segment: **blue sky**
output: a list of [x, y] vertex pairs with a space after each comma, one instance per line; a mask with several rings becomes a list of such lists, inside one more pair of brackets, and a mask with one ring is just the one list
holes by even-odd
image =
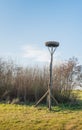
[[0, 0], [0, 57], [11, 58], [15, 60], [20, 64], [24, 65], [28, 65], [41, 64], [41, 65], [46, 64], [49, 62], [50, 56], [48, 51], [44, 44], [44, 42], [49, 41], [56, 41], [60, 42], [60, 46], [57, 49], [54, 55], [54, 62], [59, 63], [63, 60], [68, 60], [69, 58], [74, 56], [78, 58], [80, 64], [82, 64], [82, 13], [82, 0]]

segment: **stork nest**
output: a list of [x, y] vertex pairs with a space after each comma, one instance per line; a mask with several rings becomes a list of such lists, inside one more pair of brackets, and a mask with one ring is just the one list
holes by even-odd
[[59, 42], [53, 41], [49, 41], [45, 43], [46, 46], [51, 47], [58, 47], [59, 46]]

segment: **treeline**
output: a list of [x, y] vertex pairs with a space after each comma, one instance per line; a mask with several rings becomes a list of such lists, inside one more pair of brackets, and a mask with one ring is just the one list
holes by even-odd
[[[47, 90], [49, 82], [49, 68], [47, 67], [39, 68], [38, 66], [34, 67], [26, 67], [26, 68], [15, 65], [16, 64], [11, 61], [4, 61], [4, 60], [0, 58], [0, 101], [3, 101], [11, 103], [16, 101], [21, 102], [37, 102], [37, 101]], [[52, 92], [54, 96], [57, 100], [59, 102], [67, 102], [74, 101], [75, 98], [72, 92], [73, 87], [75, 87], [72, 84], [72, 72], [75, 65], [76, 67], [77, 62], [76, 58], [73, 58], [57, 66], [53, 66], [53, 85]], [[45, 98], [44, 103], [46, 100]]]

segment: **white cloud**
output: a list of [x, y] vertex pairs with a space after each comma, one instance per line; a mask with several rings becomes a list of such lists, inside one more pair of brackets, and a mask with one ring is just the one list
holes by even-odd
[[[44, 48], [43, 49], [38, 46], [29, 45], [25, 45], [23, 46], [22, 47], [22, 56], [25, 58], [29, 58], [27, 59], [33, 60], [37, 62], [41, 62], [48, 63], [50, 62], [50, 54], [46, 47]], [[56, 52], [54, 55], [53, 65], [54, 64], [61, 64], [62, 62], [61, 57], [61, 53], [60, 52]]]
[[[44, 47], [38, 45], [37, 47], [35, 44], [35, 46], [31, 44], [29, 45], [24, 45], [18, 48], [20, 49], [16, 48], [18, 49], [16, 50], [20, 50], [15, 52], [16, 53], [12, 52], [7, 52], [5, 51], [4, 53], [0, 51], [0, 56], [5, 58], [6, 59], [11, 59], [17, 63], [18, 64], [25, 65], [29, 64], [30, 65], [39, 64], [40, 62], [40, 65], [46, 65], [44, 64], [49, 65], [50, 61], [50, 54], [47, 47], [44, 46]], [[61, 55], [58, 51], [58, 50], [54, 53], [53, 64], [59, 64], [61, 63], [61, 59], [60, 55]]]
[[38, 62], [49, 62], [50, 58], [49, 54], [47, 50], [48, 49], [44, 49], [37, 47], [33, 47], [35, 46], [27, 45], [29, 46], [24, 46], [22, 47], [23, 53], [23, 57], [32, 59]]

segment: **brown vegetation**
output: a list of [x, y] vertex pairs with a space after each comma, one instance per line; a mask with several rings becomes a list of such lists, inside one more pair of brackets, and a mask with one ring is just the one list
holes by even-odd
[[[17, 101], [32, 102], [36, 102], [46, 91], [48, 86], [49, 80], [49, 68], [45, 67], [42, 69], [37, 66], [33, 68], [29, 67], [23, 68], [25, 67], [19, 67], [15, 65], [12, 61], [7, 62], [2, 59], [0, 59], [0, 98], [1, 102], [3, 100], [10, 102], [12, 102], [14, 98], [15, 99], [19, 99], [15, 101]], [[58, 101], [59, 102], [65, 102], [70, 101], [73, 96], [71, 92], [72, 88], [73, 90], [72, 81], [72, 77], [71, 79], [72, 71], [73, 69], [76, 64], [77, 60], [75, 58], [71, 58], [73, 59], [70, 59], [66, 62], [58, 66], [54, 66], [53, 69], [53, 89], [52, 87], [53, 94]]]

